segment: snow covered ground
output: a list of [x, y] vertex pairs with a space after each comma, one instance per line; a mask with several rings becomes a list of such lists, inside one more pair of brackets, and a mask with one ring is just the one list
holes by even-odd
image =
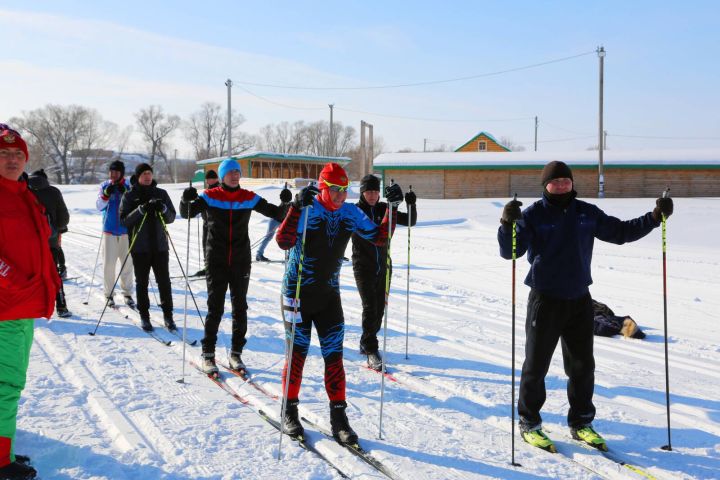
[[[518, 437], [515, 442], [515, 458], [523, 467], [510, 466], [511, 318], [511, 263], [500, 259], [495, 235], [504, 199], [418, 200], [420, 223], [412, 229], [409, 358], [405, 359], [407, 228], [399, 228], [393, 240], [394, 269], [388, 330], [388, 362], [398, 382], [386, 381], [382, 439], [378, 438], [381, 376], [364, 368], [358, 349], [361, 307], [349, 263], [342, 269], [342, 291], [346, 325], [346, 363], [350, 420], [367, 450], [402, 479], [643, 478], [573, 443], [564, 424], [567, 407], [566, 382], [558, 349], [547, 379], [548, 399], [543, 411], [545, 424], [561, 453], [553, 455], [526, 446]], [[31, 455], [43, 479], [325, 479], [341, 477], [329, 464], [285, 437], [282, 462], [276, 461], [279, 433], [256, 414], [258, 408], [278, 417], [279, 403], [233, 376], [228, 382], [249, 404], [240, 403], [182, 360], [183, 344], [177, 340], [170, 348], [154, 341], [118, 311], [106, 311], [96, 336], [89, 336], [103, 308], [99, 267], [89, 305], [85, 305], [99, 241], [100, 215], [94, 208], [96, 187], [63, 186], [64, 195], [71, 212], [70, 232], [62, 237], [71, 279], [65, 286], [72, 318], [38, 321], [28, 380], [19, 411], [18, 452]], [[637, 243], [619, 246], [596, 242], [592, 294], [620, 314], [633, 316], [648, 335], [646, 340], [595, 338], [597, 427], [612, 447], [658, 478], [720, 478], [720, 299], [719, 198], [676, 199], [675, 214], [668, 223], [668, 311], [673, 453], [658, 448], [666, 443], [661, 234], [659, 228]], [[254, 264], [248, 297], [249, 332], [244, 358], [259, 385], [279, 395], [283, 348], [278, 296], [283, 264]], [[314, 340], [305, 370], [300, 413], [326, 427], [329, 423], [319, 348]], [[385, 477], [310, 427], [309, 440], [347, 476], [365, 479]], [[518, 261], [516, 379], [523, 359], [527, 261]], [[628, 219], [652, 209], [653, 199], [594, 199], [606, 212]], [[179, 218], [169, 229], [184, 266], [188, 223]], [[190, 272], [199, 270], [198, 220], [190, 223]], [[176, 322], [183, 324], [184, 286], [178, 278], [173, 283]], [[226, 313], [217, 346], [222, 359], [230, 343], [230, 319]], [[203, 332], [193, 307], [188, 309], [188, 337], [199, 339]], [[251, 241], [265, 233], [266, 218], [254, 213], [250, 223]], [[202, 315], [207, 311], [204, 280], [191, 281]], [[270, 201], [277, 202], [279, 187], [269, 186], [255, 190]], [[165, 185], [177, 207], [182, 186]], [[279, 261], [283, 254], [273, 243], [265, 255]], [[188, 360], [199, 357], [199, 347], [187, 347]], [[180, 275], [179, 263], [171, 257], [171, 275]], [[155, 307], [152, 318], [159, 326], [162, 312]]]

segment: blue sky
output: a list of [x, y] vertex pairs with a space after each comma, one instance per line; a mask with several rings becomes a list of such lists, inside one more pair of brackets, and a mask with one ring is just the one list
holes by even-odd
[[[269, 122], [328, 119], [328, 102], [336, 104], [335, 119], [359, 128], [360, 120], [370, 121], [390, 151], [406, 147], [420, 150], [426, 137], [430, 146], [445, 144], [459, 146], [481, 129], [532, 148], [534, 115], [540, 117], [539, 150], [551, 151], [581, 150], [597, 142], [598, 60], [595, 53], [531, 69], [453, 83], [393, 89], [363, 90], [296, 90], [244, 85], [240, 82], [311, 86], [372, 86], [453, 78], [495, 72], [590, 52], [602, 44], [607, 51], [605, 77], [605, 121], [609, 149], [670, 148], [720, 148], [720, 5], [711, 1], [668, 2], [648, 1], [564, 2], [560, 1], [356, 2], [186, 2], [126, 2], [45, 1], [0, 3], [0, 30], [5, 48], [0, 59], [0, 121], [48, 103], [79, 104], [93, 108], [121, 126], [134, 124], [133, 113], [151, 104], [160, 104], [169, 112], [187, 116], [207, 100], [226, 104], [225, 79], [234, 79], [233, 104], [246, 118], [243, 129], [252, 134]], [[190, 155], [180, 132], [172, 140], [181, 152]], [[381, 116], [377, 114], [444, 120], [435, 122]], [[677, 138], [664, 140], [628, 136]]]

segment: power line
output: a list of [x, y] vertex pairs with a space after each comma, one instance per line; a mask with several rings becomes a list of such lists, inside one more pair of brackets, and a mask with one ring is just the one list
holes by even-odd
[[645, 139], [672, 140], [720, 140], [720, 137], [682, 137], [660, 136], [652, 136], [632, 135], [612, 134], [608, 133], [607, 136], [611, 137], [632, 138]]
[[279, 106], [286, 108], [302, 110], [325, 110], [326, 107], [303, 107], [290, 105], [274, 101], [254, 93], [248, 89], [244, 87], [237, 85], [237, 83], [244, 83], [242, 82], [233, 82], [236, 86], [252, 96], [271, 104]]
[[438, 118], [416, 117], [397, 115], [380, 113], [349, 109], [338, 107], [335, 109], [349, 112], [382, 117], [412, 120], [432, 122], [461, 123], [471, 123], [494, 122], [511, 122], [531, 119], [534, 117], [523, 117], [499, 119], [442, 119]]
[[408, 83], [379, 85], [373, 86], [348, 86], [330, 87], [287, 85], [237, 81], [236, 84], [238, 83], [251, 86], [300, 90], [366, 90], [389, 89], [433, 85], [447, 83], [457, 82], [500, 75], [539, 67], [555, 63], [559, 63], [580, 57], [595, 54], [595, 50], [592, 51], [528, 65], [498, 71], [466, 76], [452, 78]]

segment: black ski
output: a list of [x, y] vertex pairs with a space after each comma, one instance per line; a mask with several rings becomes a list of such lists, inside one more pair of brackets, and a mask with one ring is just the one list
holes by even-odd
[[[399, 477], [391, 471], [381, 462], [370, 453], [363, 449], [358, 443], [352, 444], [343, 444], [339, 442], [337, 443], [342, 446], [369, 465], [392, 480], [399, 480]], [[327, 437], [336, 441], [331, 432], [305, 417], [301, 417], [302, 420]]]
[[[166, 329], [169, 333], [175, 336], [180, 340], [183, 341], [183, 336], [179, 329], [169, 330], [171, 329]], [[187, 338], [184, 340], [187, 345], [192, 346], [196, 346], [198, 342], [198, 340], [197, 339], [191, 340]]]
[[[295, 441], [305, 450], [313, 453], [322, 459], [335, 469], [342, 478], [351, 478], [342, 471], [335, 465], [323, 454], [316, 449], [312, 444], [308, 443], [302, 435], [298, 436], [288, 436], [288, 437]], [[279, 431], [281, 431], [281, 426], [279, 422], [267, 414], [261, 409], [256, 410], [260, 417]]]
[[[193, 280], [202, 279], [206, 278], [205, 275], [188, 275], [187, 278], [192, 281]], [[185, 278], [181, 275], [177, 276], [172, 276], [169, 278], [174, 279], [181, 279]]]
[[[147, 331], [141, 328], [134, 320], [130, 318], [130, 315], [121, 311], [122, 306], [117, 305], [110, 307], [115, 311], [122, 315], [129, 320], [142, 331], [148, 335], [152, 338], [166, 346], [172, 346], [172, 341], [166, 340], [159, 336], [156, 332], [152, 331]], [[137, 313], [138, 311], [126, 305], [123, 306]]]

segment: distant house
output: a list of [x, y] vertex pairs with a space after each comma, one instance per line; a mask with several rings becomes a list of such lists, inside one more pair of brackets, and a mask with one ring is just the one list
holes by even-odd
[[[581, 197], [598, 197], [598, 151], [563, 152], [553, 153], [525, 151], [521, 152], [451, 152], [385, 153], [374, 158], [374, 170], [380, 172], [386, 184], [391, 178], [405, 190], [411, 185], [419, 198], [473, 198], [482, 197], [509, 198], [515, 193], [523, 197], [539, 197], [542, 191], [540, 177], [543, 166], [551, 160], [565, 161], [573, 170], [576, 190]], [[707, 150], [604, 151], [604, 180], [606, 197], [657, 197], [668, 185], [675, 197], [720, 196], [720, 149]]]
[[[352, 160], [348, 157], [341, 157], [319, 156], [299, 154], [288, 154], [258, 151], [231, 156], [241, 165], [243, 178], [250, 179], [269, 179], [284, 181], [296, 178], [317, 179], [325, 163], [334, 162], [344, 166]], [[196, 162], [204, 171], [213, 170], [217, 171], [220, 163], [227, 158], [226, 156], [202, 160]]]
[[491, 134], [481, 131], [461, 146], [454, 151], [457, 152], [510, 152], [511, 150], [497, 141]]

